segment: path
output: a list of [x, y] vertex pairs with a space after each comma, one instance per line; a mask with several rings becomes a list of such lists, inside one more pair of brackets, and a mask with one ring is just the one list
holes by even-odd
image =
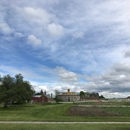
[[31, 121], [0, 121], [0, 124], [130, 124], [130, 122], [39, 122], [33, 121], [35, 122]]

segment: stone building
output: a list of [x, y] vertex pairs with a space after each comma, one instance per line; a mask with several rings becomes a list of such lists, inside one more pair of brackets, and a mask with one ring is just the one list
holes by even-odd
[[70, 92], [70, 90], [69, 88], [67, 92], [63, 92], [63, 93], [57, 95], [57, 97], [63, 101], [68, 101], [66, 102], [71, 101], [79, 101], [80, 99], [80, 95], [78, 95], [74, 92]]
[[94, 93], [96, 92], [90, 93], [86, 92], [84, 96], [80, 97], [80, 100], [99, 100], [99, 93]]

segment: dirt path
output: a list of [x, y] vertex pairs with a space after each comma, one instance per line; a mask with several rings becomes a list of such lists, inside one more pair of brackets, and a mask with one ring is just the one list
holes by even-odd
[[130, 122], [39, 122], [33, 121], [35, 122], [29, 121], [0, 121], [0, 124], [130, 124]]

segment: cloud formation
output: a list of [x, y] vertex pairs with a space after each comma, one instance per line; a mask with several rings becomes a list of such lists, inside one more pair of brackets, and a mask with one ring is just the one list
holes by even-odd
[[28, 38], [28, 43], [33, 46], [36, 47], [41, 45], [42, 41], [34, 36], [35, 35], [29, 35]]
[[13, 28], [12, 30], [6, 22], [1, 22], [0, 25], [0, 30], [3, 34], [7, 35], [12, 33], [13, 32]]
[[124, 55], [126, 58], [129, 57], [130, 57], [130, 50], [129, 50], [127, 51], [126, 51]]
[[61, 81], [65, 83], [71, 83], [72, 82], [73, 83], [78, 81], [78, 76], [79, 78], [78, 74], [77, 74], [73, 72], [69, 71], [62, 67], [57, 67], [55, 70], [55, 74], [59, 77], [60, 81]]
[[35, 8], [37, 9], [30, 7], [24, 7], [25, 14], [24, 15], [25, 17], [28, 21], [43, 25], [45, 24], [45, 25], [49, 23], [51, 19], [51, 15], [45, 10], [41, 8]]
[[[130, 16], [129, 14], [130, 10], [130, 4], [129, 0], [121, 1], [123, 0], [93, 1], [88, 0], [84, 1], [66, 0], [57, 0], [53, 1], [43, 0], [35, 1], [37, 0], [28, 1], [30, 0], [19, 0], [9, 1], [1, 0], [0, 3], [0, 55], [0, 74], [4, 74], [9, 73], [14, 74], [20, 72], [24, 74], [26, 78], [31, 80], [36, 86], [43, 86], [51, 90], [51, 91], [57, 88], [61, 91], [69, 87], [73, 90], [78, 91], [82, 90], [89, 91], [95, 91], [108, 96], [127, 97], [125, 94], [130, 95], [129, 91], [130, 81], [130, 59], [130, 26], [129, 22]], [[22, 65], [22, 71], [19, 69]], [[10, 70], [14, 70], [14, 73]]]
[[85, 83], [83, 87], [83, 89], [87, 90], [90, 87], [94, 90], [102, 92], [105, 91], [107, 91], [107, 93], [126, 93], [130, 91], [130, 64], [127, 64], [117, 63], [115, 64], [107, 71], [103, 74], [99, 76], [89, 77], [85, 78], [89, 81], [90, 81], [89, 83]]
[[50, 23], [52, 24], [49, 24], [47, 28], [49, 33], [50, 33], [50, 35], [54, 36], [58, 36], [63, 35], [64, 31], [64, 28], [60, 25], [54, 23]]

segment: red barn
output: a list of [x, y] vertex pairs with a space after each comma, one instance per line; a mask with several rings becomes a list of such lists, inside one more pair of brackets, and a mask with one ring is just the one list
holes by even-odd
[[34, 102], [38, 102], [42, 103], [46, 102], [50, 102], [54, 101], [52, 98], [46, 95], [36, 95], [34, 96], [33, 96], [31, 100]]

